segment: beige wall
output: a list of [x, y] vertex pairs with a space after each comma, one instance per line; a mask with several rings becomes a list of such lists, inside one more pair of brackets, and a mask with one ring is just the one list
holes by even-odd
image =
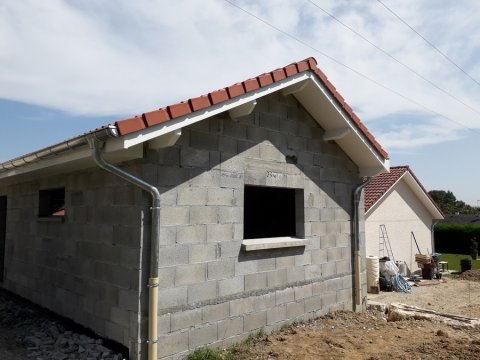
[[[430, 227], [432, 223], [432, 217], [428, 211], [411, 190], [404, 180], [400, 180], [389, 193], [374, 206], [366, 216], [366, 249], [367, 255], [378, 256], [384, 256], [379, 253], [380, 225], [385, 224], [395, 260], [401, 260], [406, 261], [407, 266], [412, 272], [419, 269], [414, 259], [415, 254], [419, 252], [411, 235], [413, 231], [421, 252], [422, 253], [432, 252], [431, 235]], [[384, 255], [387, 256], [386, 249]]]

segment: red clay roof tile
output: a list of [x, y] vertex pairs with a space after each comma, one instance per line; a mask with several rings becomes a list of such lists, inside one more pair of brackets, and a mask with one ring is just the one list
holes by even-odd
[[[186, 115], [192, 112], [199, 111], [211, 106], [244, 94], [283, 80], [300, 72], [309, 71], [313, 72], [343, 108], [350, 118], [357, 126], [381, 156], [388, 160], [388, 153], [382, 148], [353, 111], [326, 76], [317, 66], [317, 61], [311, 57], [309, 58], [286, 66], [244, 81], [199, 97], [190, 99], [187, 101], [171, 105], [159, 110], [147, 113], [142, 116], [116, 122], [120, 135], [124, 135], [173, 119]], [[145, 118], [145, 123], [141, 120]]]
[[125, 135], [145, 129], [146, 127], [142, 118], [140, 117], [136, 117], [119, 121], [118, 120], [115, 124], [117, 127], [120, 134], [121, 135]]
[[142, 114], [147, 127], [150, 127], [164, 122], [170, 120], [170, 117], [166, 109], [160, 109], [158, 110]]

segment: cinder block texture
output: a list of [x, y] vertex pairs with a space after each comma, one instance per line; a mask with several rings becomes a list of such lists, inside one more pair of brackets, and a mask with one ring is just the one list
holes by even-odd
[[[359, 182], [357, 167], [335, 143], [322, 141], [323, 130], [293, 97], [275, 93], [258, 100], [253, 113], [234, 122], [226, 116], [209, 119], [182, 129], [182, 135], [173, 147], [147, 151], [144, 158], [122, 164], [123, 168], [156, 185], [161, 192], [159, 274], [160, 358], [168, 359], [182, 356], [198, 346], [229, 343], [261, 328], [272, 329], [292, 320], [304, 320], [336, 308], [351, 308], [353, 297], [351, 275], [351, 193]], [[103, 170], [93, 169], [1, 187], [0, 194], [8, 197], [6, 254], [4, 287], [65, 316], [69, 316], [100, 334], [129, 346], [146, 335], [137, 333], [138, 305], [146, 306], [150, 250], [150, 197], [142, 191]], [[244, 189], [246, 185], [267, 186], [298, 189], [302, 195], [296, 203], [298, 235], [309, 239], [309, 245], [303, 248], [274, 249], [249, 255], [242, 251], [244, 211]], [[38, 190], [65, 187], [66, 222], [38, 222]], [[364, 255], [364, 241], [361, 250]]]

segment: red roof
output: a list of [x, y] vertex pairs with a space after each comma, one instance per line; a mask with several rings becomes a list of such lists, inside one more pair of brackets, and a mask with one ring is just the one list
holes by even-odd
[[382, 173], [372, 178], [365, 188], [365, 201], [364, 199], [365, 207], [365, 213], [388, 191], [398, 180], [405, 172], [409, 171], [409, 166], [398, 166], [396, 167], [390, 167], [390, 172]]
[[300, 61], [258, 76], [209, 93], [195, 98], [193, 98], [127, 119], [115, 122], [121, 136], [139, 131], [189, 114], [194, 112], [199, 111], [228, 100], [270, 85], [300, 73], [309, 71], [313, 72], [324, 85], [348, 115], [353, 122], [365, 136], [371, 144], [383, 158], [388, 159], [388, 154], [375, 139], [351, 108], [337, 91], [324, 74], [317, 66], [316, 60], [313, 57]]

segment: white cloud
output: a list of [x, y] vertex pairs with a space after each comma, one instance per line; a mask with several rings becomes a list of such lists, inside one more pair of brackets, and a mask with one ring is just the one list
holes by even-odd
[[[74, 114], [103, 115], [140, 113], [213, 90], [312, 55], [316, 57], [322, 69], [363, 120], [379, 129], [379, 140], [386, 149], [407, 149], [455, 139], [461, 136], [457, 125], [445, 120], [431, 121], [432, 113], [381, 88], [263, 24], [222, 0], [158, 2], [149, 0], [129, 1], [75, 2], [56, 0], [44, 1], [25, 0], [0, 3], [0, 97], [59, 109]], [[469, 127], [480, 129], [480, 114], [467, 108], [429, 85], [337, 23], [306, 1], [270, 0], [266, 1], [236, 0], [237, 4], [375, 80], [429, 108]], [[375, 1], [314, 1], [419, 73], [480, 111], [480, 93], [477, 86], [428, 46]], [[480, 20], [480, 2], [464, 1], [409, 1], [384, 1], [396, 12], [474, 76], [480, 79], [480, 69], [477, 62], [480, 37], [476, 29]], [[387, 123], [399, 112], [417, 114], [420, 123], [392, 131]]]

